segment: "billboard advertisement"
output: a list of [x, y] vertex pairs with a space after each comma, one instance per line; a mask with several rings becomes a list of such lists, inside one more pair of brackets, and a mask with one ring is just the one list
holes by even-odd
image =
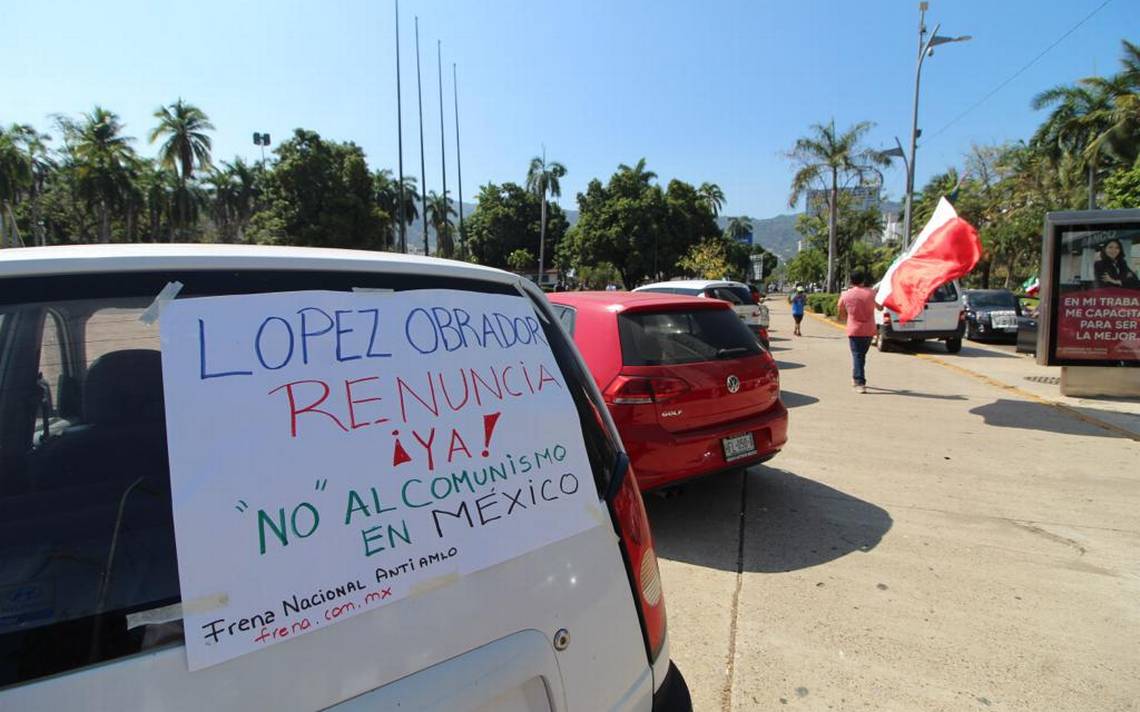
[[1041, 311], [1042, 326], [1039, 336], [1039, 360], [1050, 365], [1081, 366], [1140, 366], [1140, 210], [1050, 213], [1046, 218]]

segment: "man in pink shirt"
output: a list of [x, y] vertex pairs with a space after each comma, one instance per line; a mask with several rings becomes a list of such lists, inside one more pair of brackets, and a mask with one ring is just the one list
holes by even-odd
[[840, 295], [838, 302], [838, 318], [846, 323], [846, 329], [853, 362], [853, 384], [858, 393], [866, 393], [865, 365], [867, 352], [876, 333], [875, 311], [878, 307], [875, 302], [875, 292], [866, 286], [867, 278], [863, 271], [856, 269], [851, 272], [851, 287]]

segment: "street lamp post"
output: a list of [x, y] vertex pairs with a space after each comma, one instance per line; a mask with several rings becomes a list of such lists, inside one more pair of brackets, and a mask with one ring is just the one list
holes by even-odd
[[[880, 152], [880, 156], [884, 158], [901, 158], [904, 163], [904, 173], [907, 178], [909, 188], [910, 170], [907, 155], [898, 137], [896, 135], [896, 147]], [[906, 238], [904, 237], [901, 239], [905, 247]], [[909, 210], [909, 201], [906, 206]], [[909, 190], [908, 195], [909, 198]]]
[[911, 137], [910, 144], [910, 159], [907, 170], [906, 192], [904, 214], [904, 248], [910, 245], [912, 209], [917, 142], [920, 131], [918, 127], [918, 113], [921, 71], [924, 59], [933, 55], [933, 47], [943, 44], [970, 40], [971, 36], [946, 37], [937, 35], [941, 25], [936, 25], [929, 38], [926, 37], [925, 14], [929, 4], [924, 1], [919, 4], [920, 14], [919, 37], [919, 50], [916, 63]]

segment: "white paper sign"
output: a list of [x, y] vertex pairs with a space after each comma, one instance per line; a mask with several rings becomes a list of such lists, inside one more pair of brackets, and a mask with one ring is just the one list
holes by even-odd
[[394, 293], [301, 292], [176, 300], [163, 311], [160, 328], [175, 530], [190, 670], [202, 668], [399, 601], [424, 582], [480, 570], [598, 525], [603, 519], [575, 408], [533, 308], [523, 297], [443, 290]]

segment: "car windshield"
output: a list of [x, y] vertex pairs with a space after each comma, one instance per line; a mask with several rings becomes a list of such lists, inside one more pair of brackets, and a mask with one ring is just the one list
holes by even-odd
[[[447, 288], [519, 294], [508, 285], [436, 278], [427, 283], [413, 276], [316, 272], [199, 272], [175, 274], [143, 274], [1, 279], [0, 338], [0, 687], [182, 641], [180, 616], [166, 608], [181, 600], [173, 525], [158, 326], [139, 319], [167, 280], [181, 280], [185, 296], [304, 290]], [[599, 492], [604, 491], [618, 449], [601, 423], [603, 405], [595, 402], [569, 342], [555, 320], [542, 317], [540, 322], [575, 404]]]
[[693, 363], [712, 360], [730, 355], [736, 357], [760, 354], [762, 349], [755, 338], [732, 311], [725, 309], [701, 309], [697, 310], [674, 310], [662, 312], [635, 312], [620, 315], [618, 321], [623, 363], [630, 366], [650, 366]]
[[997, 308], [1016, 309], [1018, 306], [1018, 302], [1015, 296], [1009, 292], [1000, 291], [998, 292], [973, 292], [969, 294], [968, 299], [970, 306], [976, 308]]

